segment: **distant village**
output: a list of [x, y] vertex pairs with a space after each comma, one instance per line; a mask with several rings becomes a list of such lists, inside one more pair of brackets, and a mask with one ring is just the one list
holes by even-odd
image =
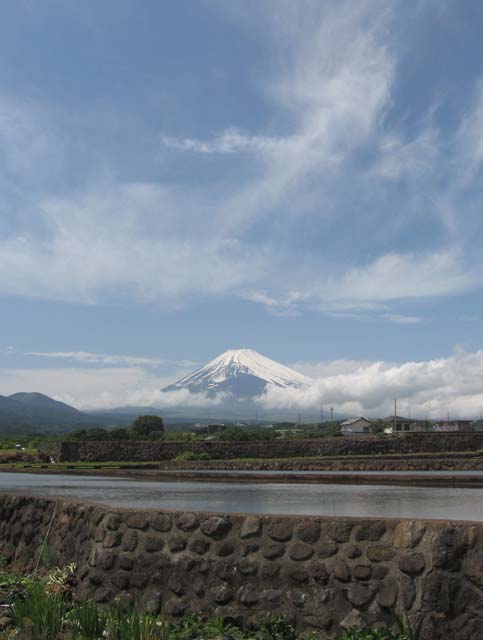
[[303, 423], [299, 418], [297, 422], [287, 422], [279, 423], [265, 422], [261, 420], [240, 422], [224, 424], [219, 423], [206, 425], [198, 424], [194, 425], [194, 433], [199, 436], [204, 435], [206, 440], [216, 439], [221, 433], [235, 429], [241, 433], [244, 429], [256, 427], [270, 431], [277, 439], [292, 437], [305, 437], [325, 435], [343, 436], [383, 435], [417, 433], [450, 433], [479, 431], [483, 429], [483, 424], [482, 420], [456, 419], [436, 420], [423, 420], [397, 415], [370, 419], [363, 416], [354, 417], [344, 420], [333, 420], [316, 424], [312, 423]]
[[388, 434], [399, 433], [417, 433], [440, 432], [468, 432], [473, 431], [476, 425], [476, 421], [459, 419], [455, 420], [442, 420], [438, 421], [420, 420], [395, 415], [380, 419], [369, 420], [362, 416], [349, 419], [340, 423], [341, 435], [360, 435], [372, 433], [384, 433]]

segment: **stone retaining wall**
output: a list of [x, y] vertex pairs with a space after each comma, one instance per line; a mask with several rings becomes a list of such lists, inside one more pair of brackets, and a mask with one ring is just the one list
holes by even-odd
[[480, 451], [483, 447], [483, 432], [475, 433], [424, 433], [389, 436], [376, 436], [336, 437], [320, 439], [290, 439], [267, 442], [222, 442], [210, 441], [181, 443], [169, 442], [127, 441], [112, 442], [106, 441], [69, 441], [51, 444], [50, 452], [57, 461], [71, 462], [86, 461], [158, 461], [169, 460], [184, 452], [205, 453], [213, 459], [254, 458], [283, 458], [325, 456], [391, 454], [406, 454]]
[[321, 637], [332, 637], [347, 627], [391, 622], [391, 610], [408, 613], [413, 620], [424, 618], [423, 639], [481, 640], [483, 621], [483, 525], [432, 521], [238, 515], [124, 510], [68, 501], [0, 494], [0, 551], [17, 571], [32, 571], [37, 554], [52, 523], [47, 545], [50, 557], [56, 554], [59, 564], [77, 562], [77, 598], [93, 598], [101, 604], [116, 597], [126, 606], [133, 602], [150, 611], [179, 616], [191, 611], [233, 619], [246, 626], [264, 612], [286, 614], [298, 627], [318, 629]]
[[251, 461], [235, 460], [189, 461], [183, 462], [173, 461], [165, 461], [158, 466], [163, 470], [218, 470], [275, 471], [355, 471], [456, 471], [483, 471], [483, 456], [473, 457], [458, 456], [448, 457], [428, 457], [388, 458], [381, 456], [374, 456], [363, 458], [316, 459], [296, 460], [287, 459]]

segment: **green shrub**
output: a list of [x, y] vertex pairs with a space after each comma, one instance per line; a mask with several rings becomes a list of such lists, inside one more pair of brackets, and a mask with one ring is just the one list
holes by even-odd
[[294, 627], [287, 622], [286, 618], [282, 615], [272, 616], [262, 615], [257, 624], [255, 636], [257, 640], [296, 640], [296, 635]]

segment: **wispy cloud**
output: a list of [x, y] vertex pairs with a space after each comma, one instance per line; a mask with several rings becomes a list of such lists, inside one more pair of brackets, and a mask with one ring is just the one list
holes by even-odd
[[243, 299], [263, 305], [269, 312], [276, 316], [295, 317], [300, 314], [300, 310], [299, 306], [303, 299], [303, 295], [296, 293], [289, 293], [285, 296], [277, 297], [269, 294], [265, 291], [240, 291], [239, 295]]
[[104, 367], [100, 368], [85, 367], [54, 368], [34, 368], [26, 369], [16, 368], [0, 369], [0, 392], [3, 396], [22, 391], [28, 392], [33, 391], [44, 393], [54, 398], [68, 403], [80, 409], [93, 408], [107, 408], [122, 405], [129, 404], [130, 395], [140, 389], [150, 389], [168, 384], [169, 380], [153, 377], [142, 367]]
[[177, 362], [162, 358], [98, 353], [81, 351], [67, 352], [39, 352], [34, 351], [28, 352], [24, 355], [44, 358], [57, 359], [94, 364], [115, 365], [142, 366], [152, 366], [156, 367], [162, 365], [176, 366], [184, 368], [197, 365], [195, 362], [187, 361], [183, 361]]
[[244, 133], [236, 129], [228, 129], [219, 136], [211, 140], [197, 140], [189, 138], [179, 139], [169, 136], [161, 135], [161, 140], [164, 146], [168, 148], [183, 151], [194, 152], [204, 154], [226, 154], [247, 152], [264, 154], [278, 152], [283, 152], [284, 140], [277, 138], [272, 138], [264, 136], [255, 136]]
[[0, 347], [0, 354], [7, 355], [11, 355], [15, 354], [16, 351], [14, 347], [12, 346], [7, 346], [5, 347]]
[[329, 308], [333, 305], [348, 308], [351, 304], [355, 307], [400, 300], [450, 295], [470, 290], [479, 284], [478, 268], [470, 269], [462, 265], [461, 256], [452, 250], [435, 253], [411, 254], [389, 253], [366, 265], [351, 268], [340, 276], [323, 283], [319, 291], [320, 298], [325, 301]]
[[475, 289], [480, 283], [479, 266], [464, 267], [460, 253], [451, 249], [442, 252], [414, 254], [388, 253], [369, 263], [346, 269], [331, 269], [332, 273], [321, 275], [319, 280], [310, 277], [313, 270], [306, 268], [305, 281], [300, 287], [279, 295], [255, 291], [245, 292], [243, 297], [264, 304], [268, 310], [273, 311], [296, 313], [302, 307], [316, 308], [333, 317], [382, 319], [401, 324], [415, 324], [421, 322], [421, 318], [415, 315], [391, 311], [389, 305], [401, 301], [405, 302], [460, 294]]
[[422, 322], [422, 318], [415, 316], [406, 315], [400, 314], [383, 314], [383, 318], [388, 320], [393, 323], [398, 324], [418, 324]]
[[[481, 190], [476, 185], [483, 158], [483, 85], [477, 81], [474, 99], [458, 122], [443, 131], [435, 115], [439, 105], [431, 104], [409, 133], [393, 112], [401, 54], [392, 29], [398, 17], [398, 3], [363, 0], [356, 2], [254, 3], [249, 16], [237, 16], [240, 28], [260, 29], [269, 53], [259, 85], [272, 116], [245, 131], [235, 122], [214, 136], [160, 134], [164, 162], [181, 154], [198, 156], [200, 172], [220, 155], [215, 180], [209, 170], [203, 180], [180, 183], [152, 180], [159, 168], [155, 160], [147, 178], [131, 181], [118, 169], [115, 156], [101, 157], [97, 173], [83, 161], [51, 107], [0, 95], [0, 138], [8, 212], [0, 219], [0, 293], [93, 304], [114, 300], [136, 300], [176, 308], [199, 299], [235, 297], [256, 302], [274, 314], [295, 316], [307, 308], [358, 318], [370, 315], [401, 324], [417, 324], [421, 318], [403, 305], [430, 298], [456, 295], [481, 288], [481, 261], [475, 231], [480, 219]], [[44, 179], [54, 164], [62, 173], [65, 158], [83, 173], [73, 187]], [[435, 232], [420, 240], [421, 224], [434, 225]], [[84, 131], [69, 126], [72, 138]], [[329, 253], [331, 241], [342, 247]], [[407, 242], [414, 230], [417, 242]]]
[[[187, 202], [182, 216], [180, 209], [184, 204], [170, 190], [151, 184], [129, 184], [81, 194], [72, 199], [55, 198], [41, 202], [40, 209], [46, 237], [40, 243], [37, 234], [26, 231], [24, 236], [8, 237], [0, 241], [0, 274], [4, 274], [0, 287], [3, 293], [92, 303], [111, 298], [132, 298], [145, 301], [164, 301], [174, 308], [188, 297], [220, 295], [258, 279], [267, 263], [265, 252], [244, 246], [235, 238], [213, 236], [213, 225], [194, 220], [193, 203]], [[186, 235], [187, 220], [191, 235]]]
[[[161, 389], [173, 382], [173, 377], [163, 377], [153, 372], [152, 367], [128, 365], [130, 366], [75, 367], [52, 369], [45, 368], [31, 369], [0, 369], [0, 393], [6, 395], [22, 391], [38, 391], [83, 410], [108, 409], [121, 406], [154, 406], [168, 410], [183, 407], [203, 408], [219, 405], [225, 398], [223, 393], [215, 397], [209, 397], [204, 394], [192, 394], [185, 389], [162, 393]], [[178, 373], [189, 373], [189, 367], [187, 371]]]
[[431, 124], [414, 139], [406, 141], [396, 132], [390, 133], [382, 137], [380, 141], [378, 159], [373, 170], [375, 174], [385, 179], [399, 180], [404, 177], [419, 180], [423, 179], [433, 172], [438, 155], [440, 142], [437, 130]]

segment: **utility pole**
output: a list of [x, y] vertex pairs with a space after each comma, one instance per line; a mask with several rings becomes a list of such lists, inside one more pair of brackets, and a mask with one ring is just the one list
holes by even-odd
[[330, 407], [330, 410], [331, 422], [333, 422], [333, 415], [334, 411], [333, 407]]
[[397, 411], [397, 398], [395, 398], [394, 401], [394, 409], [393, 428], [393, 433], [396, 433], [396, 425], [397, 419], [396, 421]]
[[324, 410], [323, 405], [321, 405], [320, 412], [320, 418], [321, 426], [324, 420]]

